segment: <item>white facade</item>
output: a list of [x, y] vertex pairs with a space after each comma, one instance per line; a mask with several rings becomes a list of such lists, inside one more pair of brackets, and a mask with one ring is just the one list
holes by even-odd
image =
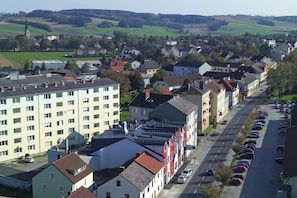
[[28, 154], [32, 155], [45, 152], [52, 147], [64, 143], [68, 140], [69, 146], [77, 144], [83, 144], [90, 140], [94, 133], [100, 133], [109, 128], [109, 126], [119, 121], [119, 84], [109, 79], [98, 79], [91, 82], [75, 83], [66, 83], [51, 85], [46, 84], [42, 86], [28, 86], [25, 88], [14, 88], [10, 90], [2, 88], [2, 92], [0, 92], [0, 142], [2, 147], [0, 147], [0, 161], [4, 161], [14, 159]]

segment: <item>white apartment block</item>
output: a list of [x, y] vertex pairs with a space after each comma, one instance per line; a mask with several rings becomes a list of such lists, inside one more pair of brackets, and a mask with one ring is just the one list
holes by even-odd
[[0, 79], [0, 162], [21, 157], [28, 153], [32, 155], [45, 152], [55, 146], [64, 147], [74, 145], [81, 145], [91, 140], [94, 133], [102, 133], [112, 125], [119, 122], [120, 112], [119, 108], [120, 92], [120, 88], [119, 84], [107, 78], [98, 79], [89, 81], [74, 82], [66, 81], [61, 75], [48, 75], [50, 76], [25, 77], [18, 80]]

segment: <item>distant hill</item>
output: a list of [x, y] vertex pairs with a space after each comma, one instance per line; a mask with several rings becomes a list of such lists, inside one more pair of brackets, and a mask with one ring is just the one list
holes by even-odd
[[168, 14], [137, 13], [128, 11], [112, 10], [86, 9], [74, 9], [70, 10], [53, 11], [45, 10], [35, 10], [22, 16], [14, 14], [14, 15], [5, 14], [0, 17], [0, 35], [14, 35], [23, 34], [25, 20], [28, 18], [30, 31], [34, 34], [82, 35], [91, 36], [112, 35], [114, 31], [126, 31], [138, 35], [151, 35], [174, 36], [189, 34], [243, 34], [247, 32], [251, 34], [278, 34], [289, 33], [297, 30], [297, 16], [270, 17], [243, 15], [232, 15], [212, 16], [190, 15]]

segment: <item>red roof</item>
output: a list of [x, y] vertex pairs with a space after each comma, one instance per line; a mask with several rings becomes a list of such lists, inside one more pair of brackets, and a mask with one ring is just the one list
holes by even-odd
[[88, 190], [82, 186], [73, 192], [68, 196], [66, 197], [69, 198], [95, 198], [97, 197]]
[[134, 160], [138, 163], [154, 174], [157, 174], [163, 167], [163, 163], [159, 161], [155, 158], [151, 156], [144, 152], [142, 153]]

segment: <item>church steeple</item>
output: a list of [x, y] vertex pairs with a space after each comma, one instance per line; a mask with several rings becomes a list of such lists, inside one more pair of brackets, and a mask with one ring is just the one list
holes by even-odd
[[26, 17], [26, 20], [24, 33], [27, 38], [30, 39], [30, 33], [28, 25], [28, 21]]

